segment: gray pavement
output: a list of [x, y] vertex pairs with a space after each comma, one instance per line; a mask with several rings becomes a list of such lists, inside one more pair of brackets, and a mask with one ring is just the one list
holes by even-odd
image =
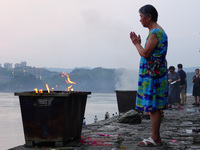
[[[193, 150], [200, 149], [200, 107], [195, 107], [192, 103], [194, 102], [194, 98], [189, 95], [186, 105], [182, 106], [183, 110], [179, 110], [175, 105], [170, 109], [164, 111], [164, 117], [162, 118], [161, 131], [161, 136], [163, 145], [159, 147], [148, 148], [150, 147], [138, 147], [137, 144], [140, 141], [151, 136], [151, 125], [149, 119], [142, 119], [142, 122], [139, 124], [133, 125], [118, 123], [117, 117], [115, 117], [105, 120], [100, 121], [97, 123], [87, 125], [83, 127], [82, 132], [82, 137], [80, 142], [72, 142], [68, 144], [64, 147], [56, 148], [44, 148], [42, 149], [57, 150], [119, 150], [123, 149], [128, 150], [132, 150], [136, 149], [141, 150], [151, 149], [174, 150]], [[23, 146], [17, 146], [11, 150], [30, 150], [34, 148], [26, 148]]]

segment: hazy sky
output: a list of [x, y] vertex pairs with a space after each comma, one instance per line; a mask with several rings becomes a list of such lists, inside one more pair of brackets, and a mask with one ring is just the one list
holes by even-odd
[[168, 35], [169, 40], [169, 44], [167, 57], [169, 65], [176, 65], [181, 62], [185, 67], [193, 67], [200, 66], [200, 8], [200, 0], [108, 0], [0, 0], [0, 64], [7, 62], [15, 64], [25, 60], [29, 66], [42, 67], [57, 67], [62, 68], [85, 67], [126, 68], [138, 68], [140, 57], [136, 49], [129, 38], [130, 31], [134, 31], [142, 37], [142, 45], [144, 45], [148, 32], [148, 28], [143, 28], [139, 20], [139, 16], [138, 9], [145, 4], [152, 4], [157, 8], [159, 15], [158, 22], [165, 30]]

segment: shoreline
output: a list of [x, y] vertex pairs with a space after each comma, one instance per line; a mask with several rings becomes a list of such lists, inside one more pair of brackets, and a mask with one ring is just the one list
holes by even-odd
[[[147, 138], [151, 135], [151, 131], [150, 120], [142, 118], [142, 123], [133, 125], [118, 123], [117, 121], [117, 117], [115, 117], [105, 120], [100, 121], [96, 123], [86, 125], [82, 129], [82, 137], [80, 142], [74, 142], [68, 143], [65, 147], [47, 148], [43, 149], [50, 150], [95, 150], [100, 150], [105, 149], [110, 150], [114, 150], [127, 149], [125, 150], [139, 149], [143, 150], [148, 149], [180, 149], [185, 149], [183, 150], [192, 149], [200, 149], [200, 123], [199, 119], [200, 111], [200, 107], [193, 107], [194, 100], [193, 96], [188, 96], [186, 105], [182, 106], [183, 110], [179, 110], [174, 105], [171, 110], [164, 110], [165, 115], [162, 119], [161, 128], [160, 127], [162, 141], [163, 145], [159, 147], [155, 147], [151, 148], [147, 147], [138, 147], [137, 143], [145, 138]], [[9, 150], [31, 150], [31, 148], [26, 148], [22, 145], [23, 146], [18, 146]]]

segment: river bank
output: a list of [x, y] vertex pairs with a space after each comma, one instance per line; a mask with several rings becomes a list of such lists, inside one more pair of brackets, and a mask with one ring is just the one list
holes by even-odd
[[[194, 100], [192, 96], [189, 96], [187, 100], [187, 104], [182, 107], [183, 109], [181, 110], [174, 106], [170, 109], [164, 111], [164, 117], [162, 118], [161, 131], [161, 136], [163, 145], [159, 147], [148, 148], [144, 147], [138, 147], [137, 143], [145, 138], [148, 138], [151, 134], [151, 127], [149, 119], [142, 119], [142, 122], [139, 124], [133, 125], [118, 123], [117, 118], [118, 117], [114, 117], [107, 120], [103, 120], [96, 123], [87, 125], [83, 127], [82, 132], [82, 137], [80, 142], [72, 142], [68, 144], [64, 147], [56, 148], [43, 148], [46, 150], [118, 150], [123, 149], [130, 150], [137, 149], [141, 150], [150, 149], [175, 149], [182, 149], [186, 150], [193, 149], [200, 149], [200, 107], [195, 107], [193, 104]], [[23, 146], [18, 146], [9, 150], [31, 150], [34, 148], [26, 148], [22, 145]]]

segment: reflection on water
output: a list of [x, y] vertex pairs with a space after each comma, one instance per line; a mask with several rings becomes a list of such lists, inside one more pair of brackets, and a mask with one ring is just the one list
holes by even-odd
[[[0, 93], [0, 150], [4, 150], [15, 147], [21, 145], [25, 144], [23, 129], [21, 115], [19, 103], [19, 97], [14, 95], [13, 93]], [[118, 112], [116, 97], [115, 93], [92, 93], [90, 97], [87, 100], [86, 108], [85, 113], [86, 123], [89, 124], [94, 122], [94, 117], [96, 114], [99, 120], [103, 120], [104, 116], [107, 111], [110, 113], [110, 116], [116, 112]]]

